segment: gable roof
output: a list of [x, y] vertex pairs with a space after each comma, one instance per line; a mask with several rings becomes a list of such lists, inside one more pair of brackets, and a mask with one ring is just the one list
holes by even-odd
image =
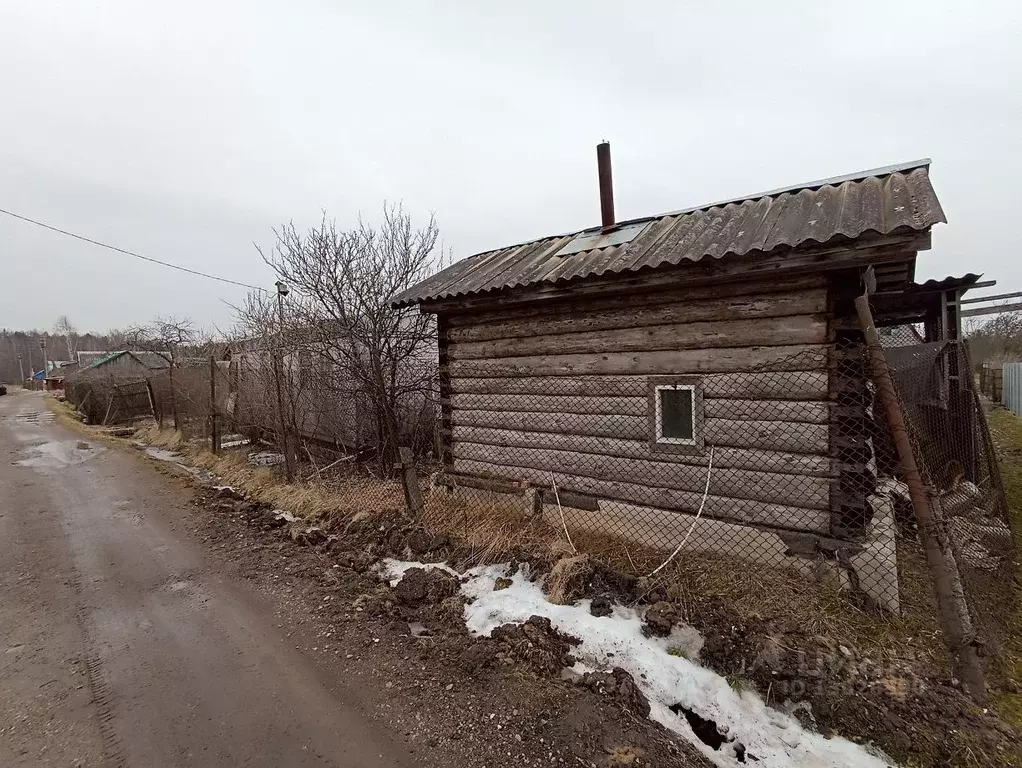
[[171, 365], [166, 358], [158, 353], [143, 351], [135, 351], [123, 350], [114, 352], [106, 353], [89, 363], [84, 369], [95, 369], [107, 364], [125, 355], [131, 356], [136, 362], [145, 367], [151, 369], [167, 368]]
[[908, 231], [922, 231], [946, 220], [928, 177], [929, 159], [806, 183], [666, 214], [620, 222], [604, 236], [598, 228], [538, 240], [469, 257], [420, 282], [395, 298], [394, 306], [547, 283], [554, 284], [596, 276], [630, 272], [710, 258], [772, 252], [810, 244], [822, 244], [838, 238], [854, 239], [869, 233], [887, 235]]
[[120, 351], [116, 352], [112, 352], [106, 353], [92, 360], [86, 367], [89, 368], [96, 368], [112, 361], [127, 353], [124, 351]]

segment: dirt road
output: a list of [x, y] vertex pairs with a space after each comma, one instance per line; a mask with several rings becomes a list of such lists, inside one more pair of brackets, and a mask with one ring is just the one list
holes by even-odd
[[296, 651], [259, 597], [206, 561], [181, 524], [186, 497], [140, 468], [137, 458], [82, 437], [54, 423], [39, 394], [17, 393], [0, 398], [0, 711], [0, 765], [63, 766], [410, 766], [416, 764], [396, 739], [359, 709], [359, 690], [326, 689], [307, 660]]

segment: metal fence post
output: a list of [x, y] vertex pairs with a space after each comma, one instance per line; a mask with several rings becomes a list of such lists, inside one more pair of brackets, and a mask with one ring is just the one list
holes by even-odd
[[211, 445], [211, 450], [215, 453], [220, 452], [220, 436], [218, 426], [216, 398], [216, 380], [217, 370], [215, 358], [212, 354], [210, 357], [210, 390], [209, 413], [209, 425]]

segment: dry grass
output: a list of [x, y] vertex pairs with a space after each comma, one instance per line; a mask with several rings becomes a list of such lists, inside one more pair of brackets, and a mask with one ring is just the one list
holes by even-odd
[[551, 542], [559, 539], [559, 532], [541, 519], [527, 515], [513, 504], [469, 502], [464, 501], [444, 489], [430, 489], [426, 497], [422, 523], [431, 529], [446, 534], [460, 543], [454, 557], [458, 566], [465, 567], [502, 562], [527, 555], [542, 555], [547, 552]]
[[342, 522], [359, 512], [401, 508], [404, 503], [400, 483], [364, 476], [355, 476], [340, 480], [298, 479], [287, 483], [275, 468], [251, 465], [247, 450], [228, 450], [215, 455], [204, 441], [187, 441], [181, 432], [151, 424], [137, 431], [135, 437], [149, 444], [177, 451], [193, 466], [203, 468], [250, 497], [275, 507], [285, 509], [299, 517], [326, 525]]
[[548, 597], [551, 603], [562, 605], [572, 603], [572, 595], [577, 588], [580, 577], [587, 573], [590, 566], [590, 557], [584, 554], [563, 558], [557, 561], [551, 569], [545, 581], [544, 586]]
[[[998, 409], [988, 414], [988, 421], [997, 456], [1009, 512], [1016, 553], [1022, 552], [1022, 421], [1005, 409]], [[1016, 690], [1022, 688], [1022, 589], [1021, 582], [1017, 576], [1011, 587], [1013, 593], [1003, 606], [1003, 622], [1007, 630], [1004, 665], [1007, 669], [1007, 678], [1013, 682]], [[1003, 691], [993, 699], [993, 707], [1001, 717], [1014, 724], [1022, 726], [1022, 695]]]
[[[941, 663], [942, 651], [935, 630], [925, 566], [899, 550], [906, 614], [899, 618], [861, 606], [837, 587], [816, 583], [790, 568], [772, 568], [718, 555], [683, 552], [653, 579], [692, 617], [702, 604], [723, 603], [739, 617], [775, 620], [809, 633], [858, 647], [881, 658], [910, 652]], [[451, 537], [450, 561], [460, 568], [527, 558], [543, 569], [567, 569], [592, 557], [617, 570], [637, 575], [648, 574], [665, 560], [665, 551], [641, 547], [608, 535], [580, 530], [571, 532], [575, 550], [568, 545], [560, 528], [527, 513], [519, 497], [489, 502], [464, 499], [442, 488], [424, 488], [425, 510], [420, 522], [430, 530]], [[353, 474], [285, 483], [276, 469], [249, 465], [246, 450], [211, 453], [203, 442], [186, 441], [181, 434], [149, 425], [136, 434], [148, 443], [181, 452], [191, 464], [204, 468], [251, 497], [328, 527], [342, 524], [358, 513], [402, 509], [405, 503], [400, 482]]]
[[168, 428], [161, 429], [156, 423], [151, 423], [142, 427], [136, 432], [135, 437], [142, 440], [151, 445], [168, 449], [175, 450], [180, 448], [186, 444], [186, 438], [182, 432]]

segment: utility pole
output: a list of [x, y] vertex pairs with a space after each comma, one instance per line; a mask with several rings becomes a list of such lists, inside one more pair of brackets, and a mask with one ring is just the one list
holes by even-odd
[[285, 462], [285, 473], [288, 480], [292, 480], [294, 471], [290, 449], [290, 442], [288, 434], [287, 418], [285, 416], [282, 389], [282, 382], [284, 363], [283, 357], [284, 323], [283, 297], [289, 293], [288, 286], [282, 281], [276, 281], [279, 328], [275, 358], [275, 374], [276, 394], [280, 424], [282, 446]]
[[39, 341], [42, 352], [43, 363], [42, 364], [43, 375], [42, 382], [42, 387], [45, 391], [45, 380], [48, 373], [48, 361], [46, 347], [46, 341], [45, 337], [41, 337]]
[[20, 386], [24, 387], [25, 382], [23, 362], [23, 355], [19, 353], [16, 355], [18, 364], [20, 377], [19, 384]]

